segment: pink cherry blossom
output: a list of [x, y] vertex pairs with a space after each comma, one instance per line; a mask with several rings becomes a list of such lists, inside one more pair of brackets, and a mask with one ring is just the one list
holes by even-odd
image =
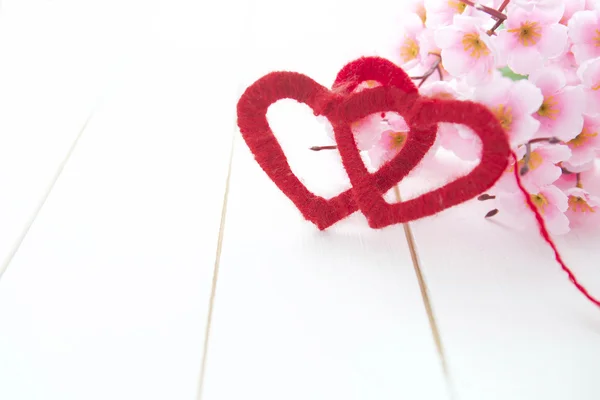
[[513, 81], [503, 77], [497, 76], [491, 83], [477, 87], [474, 94], [474, 100], [484, 104], [497, 116], [508, 135], [512, 147], [522, 144], [531, 139], [541, 124], [531, 115], [537, 111], [542, 104], [543, 100], [542, 92], [527, 80]]
[[600, 164], [596, 165], [592, 162], [585, 171], [584, 170], [577, 174], [573, 173], [564, 173], [555, 183], [555, 185], [564, 191], [577, 186], [581, 186], [597, 197], [600, 197]]
[[404, 69], [410, 69], [417, 65], [421, 60], [418, 36], [424, 29], [422, 20], [416, 13], [410, 13], [405, 16], [402, 21], [402, 28], [400, 34], [399, 33], [400, 40], [396, 47], [396, 58]]
[[600, 114], [600, 58], [589, 60], [583, 63], [577, 72], [578, 75], [581, 80], [586, 96], [586, 113], [591, 114]]
[[585, 109], [585, 100], [582, 86], [566, 86], [566, 79], [564, 73], [559, 69], [555, 67], [547, 67], [534, 73], [529, 76], [529, 80], [537, 86], [542, 92], [544, 99], [541, 105], [534, 116], [540, 123], [540, 127], [535, 136], [539, 138], [556, 137], [563, 141], [568, 141], [574, 138], [580, 133], [583, 126], [583, 113]]
[[[546, 225], [550, 233], [558, 235], [567, 233], [570, 229], [569, 220], [565, 214], [568, 208], [568, 198], [562, 191], [555, 186], [549, 185], [536, 192], [530, 194], [530, 198], [543, 218]], [[533, 219], [526, 219], [522, 216], [532, 213], [522, 193], [520, 192], [502, 192], [497, 195], [497, 201], [499, 212], [505, 212], [509, 217], [511, 223], [524, 228], [525, 224], [533, 222]]]
[[[526, 189], [533, 192], [539, 190], [543, 187], [552, 184], [559, 179], [562, 174], [562, 168], [556, 164], [566, 161], [571, 156], [571, 152], [568, 146], [556, 144], [543, 144], [531, 151], [529, 157], [527, 164], [526, 172], [522, 177], [522, 181]], [[518, 152], [523, 154], [518, 164], [520, 171], [525, 165], [525, 151], [522, 149]]]
[[593, 161], [596, 156], [596, 152], [600, 149], [600, 115], [596, 116], [592, 116], [584, 115], [584, 123], [582, 131], [573, 139], [566, 143], [571, 150], [572, 154], [568, 161], [569, 167], [586, 165]]
[[464, 77], [469, 84], [474, 85], [492, 80], [496, 59], [496, 52], [495, 48], [486, 32], [482, 29], [476, 18], [471, 17], [455, 16], [453, 25], [438, 29], [435, 33], [435, 42], [440, 47], [444, 68], [452, 75], [456, 77]]
[[403, 118], [394, 118], [392, 113], [388, 113], [386, 116], [389, 121], [388, 129], [384, 130], [375, 145], [369, 149], [368, 154], [370, 160], [373, 167], [378, 168], [394, 157], [405, 145], [410, 130]]
[[[399, 114], [390, 112], [385, 114], [385, 119], [388, 128], [383, 131], [375, 145], [369, 149], [368, 154], [371, 164], [374, 168], [378, 168], [391, 159], [404, 147], [410, 133], [410, 129], [403, 118]], [[432, 147], [428, 151], [419, 165], [421, 166], [430, 163], [439, 148], [439, 135]], [[414, 174], [418, 169], [413, 169]]]
[[600, 56], [600, 10], [586, 10], [574, 13], [568, 23], [569, 36], [573, 44], [572, 50], [578, 63], [582, 63], [590, 59], [595, 58]]
[[470, 7], [458, 0], [424, 0], [424, 5], [426, 12], [426, 21], [425, 23], [428, 28], [436, 28], [452, 24], [454, 16], [463, 14], [468, 16]]
[[586, 226], [597, 227], [600, 220], [600, 198], [592, 195], [582, 188], [574, 187], [564, 191], [568, 199], [568, 208], [566, 212], [566, 215], [570, 222], [570, 226], [573, 228], [579, 228]]
[[[526, 172], [521, 176], [521, 180], [527, 191], [534, 192], [538, 191], [543, 187], [553, 184], [562, 176], [562, 169], [558, 164], [568, 159], [571, 155], [571, 151], [566, 145], [552, 144], [542, 144], [534, 147], [531, 151], [527, 161], [525, 158], [526, 152], [525, 146], [521, 146], [515, 152], [519, 160], [517, 166], [520, 172], [526, 167]], [[507, 169], [495, 186], [495, 190], [514, 192], [518, 191], [514, 175], [514, 161]]]
[[542, 67], [545, 60], [559, 56], [565, 51], [567, 44], [567, 27], [558, 23], [561, 15], [541, 11], [536, 8], [528, 11], [520, 7], [514, 7], [508, 13], [508, 17], [505, 23], [506, 29], [499, 31], [495, 41], [498, 47], [498, 52], [504, 56], [509, 67], [516, 73], [526, 75]]

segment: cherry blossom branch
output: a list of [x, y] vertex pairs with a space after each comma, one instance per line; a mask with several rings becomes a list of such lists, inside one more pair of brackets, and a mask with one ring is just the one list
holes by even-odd
[[496, 20], [496, 22], [492, 28], [486, 33], [490, 36], [495, 34], [496, 29], [498, 29], [507, 18], [507, 17], [503, 12], [510, 2], [510, 0], [504, 0], [498, 10], [478, 4], [476, 4], [468, 0], [458, 0], [463, 3], [471, 6], [486, 13]]
[[437, 57], [437, 59], [433, 64], [423, 75], [414, 77], [410, 77], [410, 79], [415, 80], [421, 80], [421, 81], [418, 86], [420, 88], [424, 83], [433, 73], [437, 71], [440, 77], [440, 80], [443, 80], [443, 75], [441, 69], [441, 55], [437, 53], [430, 52], [429, 54]]
[[[486, 13], [496, 20], [499, 21], [503, 21], [507, 18], [506, 15], [499, 11], [489, 7], [479, 4], [477, 4], [469, 0], [458, 0], [463, 3], [473, 7], [477, 9]], [[507, 3], [508, 5], [508, 1], [504, 1]]]
[[501, 5], [498, 10], [499, 12], [503, 12], [503, 10], [507, 7], [510, 2], [510, 0], [504, 0], [502, 4]]

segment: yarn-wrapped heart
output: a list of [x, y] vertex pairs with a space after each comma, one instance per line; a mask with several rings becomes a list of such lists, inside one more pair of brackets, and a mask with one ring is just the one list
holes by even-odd
[[[350, 130], [350, 124], [361, 117], [377, 112], [386, 111], [408, 115], [418, 94], [417, 89], [404, 71], [385, 59], [377, 58], [366, 58], [350, 64], [358, 79], [375, 80], [387, 86], [375, 91], [347, 94], [329, 90], [305, 75], [292, 72], [273, 72], [261, 78], [247, 88], [237, 104], [238, 124], [243, 138], [261, 167], [279, 188], [295, 205], [306, 219], [314, 223], [319, 229], [323, 230], [359, 209], [351, 188], [328, 200], [311, 193], [292, 171], [282, 149], [270, 128], [266, 115], [269, 106], [282, 99], [292, 99], [310, 106], [316, 115], [324, 115], [336, 130]], [[421, 160], [434, 143], [437, 127], [432, 123], [422, 127], [411, 126], [408, 141], [394, 161], [387, 164], [366, 178], [376, 191], [386, 192], [409, 173]], [[351, 134], [348, 140], [355, 142]]]

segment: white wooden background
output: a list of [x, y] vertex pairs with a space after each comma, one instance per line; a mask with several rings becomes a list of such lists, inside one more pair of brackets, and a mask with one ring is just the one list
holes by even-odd
[[[597, 400], [600, 396], [600, 312], [577, 293], [554, 262], [550, 250], [533, 231], [519, 232], [481, 218], [490, 207], [474, 201], [411, 225], [416, 256], [413, 261], [404, 226], [371, 231], [360, 213], [322, 233], [305, 221], [256, 164], [235, 128], [235, 103], [245, 87], [270, 70], [287, 69], [305, 73], [329, 86], [339, 67], [356, 56], [380, 54], [401, 12], [401, 2], [374, 0], [368, 2], [245, 0], [2, 0], [0, 12], [0, 274], [0, 362], [0, 400], [67, 399], [270, 399]], [[311, 189], [330, 196], [348, 185], [336, 152], [311, 153], [307, 147], [331, 143], [306, 106], [281, 101], [268, 114], [295, 170]], [[600, 234], [571, 234], [557, 240], [569, 263], [593, 293], [600, 294]], [[432, 176], [401, 184], [403, 193], [437, 183]]]

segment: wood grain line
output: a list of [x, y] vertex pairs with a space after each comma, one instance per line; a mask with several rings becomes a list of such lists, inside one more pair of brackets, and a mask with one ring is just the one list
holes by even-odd
[[[454, 387], [451, 377], [439, 328], [435, 316], [427, 285], [422, 271], [416, 247], [413, 233], [409, 223], [405, 223], [403, 226], [413, 265], [419, 286], [422, 299], [427, 315], [434, 342], [438, 356], [446, 382], [450, 399], [456, 399]], [[398, 185], [393, 188], [397, 202], [402, 201]]]
[[46, 190], [33, 213], [31, 215], [24, 228], [15, 242], [7, 256], [0, 266], [0, 280], [20, 248], [34, 222], [37, 218], [42, 209], [45, 204], [73, 153], [76, 147], [94, 114], [94, 110], [92, 110], [71, 145], [65, 156], [59, 165]]
[[231, 144], [228, 166], [228, 170], [226, 179], [221, 216], [216, 252], [210, 296], [208, 308], [208, 312], [204, 338], [202, 359], [197, 394], [197, 399], [201, 400], [203, 395], [204, 383], [208, 354], [209, 340], [210, 336], [215, 299], [220, 266], [220, 261], [222, 249], [225, 226], [229, 193], [235, 143], [237, 129], [235, 129]]

